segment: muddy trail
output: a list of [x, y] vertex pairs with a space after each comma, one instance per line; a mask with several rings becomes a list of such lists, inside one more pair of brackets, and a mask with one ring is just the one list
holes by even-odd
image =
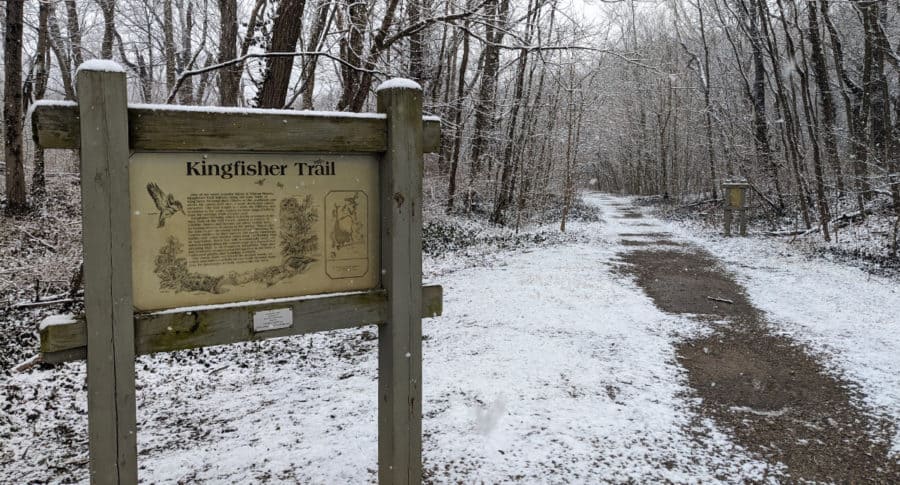
[[[859, 407], [860, 398], [854, 386], [829, 372], [806, 349], [774, 331], [762, 312], [753, 306], [742, 287], [720, 265], [714, 256], [697, 247], [674, 241], [657, 232], [619, 234], [633, 249], [620, 255], [623, 273], [631, 275], [658, 307], [668, 313], [689, 315], [709, 325], [711, 331], [705, 336], [677, 344], [677, 360], [686, 371], [689, 384], [701, 400], [698, 411], [731, 433], [736, 442], [771, 463], [783, 463], [790, 480], [848, 483], [900, 483], [900, 460], [889, 456], [891, 424]], [[609, 209], [627, 214], [624, 218], [635, 219], [636, 208], [617, 206]]]

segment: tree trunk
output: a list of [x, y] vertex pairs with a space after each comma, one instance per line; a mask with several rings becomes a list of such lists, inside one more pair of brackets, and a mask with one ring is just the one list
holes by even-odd
[[[487, 149], [487, 145], [491, 130], [493, 126], [496, 107], [497, 87], [500, 59], [500, 45], [505, 34], [503, 25], [509, 6], [508, 0], [501, 0], [499, 6], [496, 0], [491, 0], [484, 6], [488, 9], [485, 36], [487, 42], [483, 49], [483, 65], [481, 71], [481, 82], [475, 108], [475, 120], [469, 174], [469, 189], [467, 193], [467, 210], [470, 210], [475, 194], [475, 182], [480, 174]], [[488, 161], [488, 173], [491, 169], [491, 162]]]
[[345, 108], [351, 111], [358, 112], [362, 110], [369, 95], [373, 79], [374, 69], [377, 61], [381, 55], [390, 45], [385, 44], [385, 39], [393, 24], [397, 7], [399, 4], [399, 0], [388, 0], [384, 15], [381, 24], [379, 28], [372, 37], [370, 48], [366, 56], [362, 71], [358, 76], [359, 82], [349, 104]]
[[[898, 217], [895, 224], [894, 235], [894, 252], [896, 255], [896, 246], [897, 224], [900, 224], [900, 202], [897, 201], [900, 199], [900, 93], [894, 100], [894, 108], [895, 112], [890, 145], [890, 169], [893, 175], [889, 177], [890, 188], [894, 202], [894, 210]], [[897, 81], [900, 86], [900, 72], [898, 72]]]
[[583, 94], [576, 108], [574, 95], [576, 87], [574, 68], [570, 67], [570, 86], [568, 90], [568, 99], [567, 142], [563, 194], [563, 204], [560, 225], [560, 231], [565, 233], [568, 216], [575, 196], [574, 181], [574, 171], [579, 153], [584, 104]]
[[[316, 19], [307, 42], [306, 50], [310, 52], [319, 52], [323, 47], [327, 30], [330, 23], [332, 9], [330, 0], [320, 0], [318, 4], [318, 9]], [[315, 86], [315, 75], [317, 68], [318, 56], [313, 55], [305, 59], [303, 66], [303, 78], [302, 109], [307, 110], [313, 109], [313, 98]]]
[[102, 12], [104, 27], [100, 56], [103, 59], [112, 59], [115, 36], [115, 20], [116, 0], [98, 0]]
[[766, 17], [765, 0], [752, 0], [752, 5], [749, 17], [750, 21], [750, 31], [754, 77], [752, 88], [752, 92], [754, 137], [758, 160], [761, 168], [767, 169], [774, 186], [778, 205], [778, 212], [783, 213], [785, 206], [777, 165], [772, 158], [768, 130], [765, 93], [766, 85], [766, 76], [763, 52], [763, 40], [766, 34]]
[[150, 67], [153, 61], [152, 56], [152, 52], [148, 52], [149, 59], [145, 61], [143, 54], [135, 50], [135, 54], [137, 66], [137, 70], [140, 84], [142, 99], [146, 104], [152, 102], [152, 70]]
[[[40, 2], [39, 7], [38, 34], [36, 49], [34, 84], [34, 101], [42, 99], [45, 95], [49, 76], [50, 62], [49, 35], [49, 18], [52, 5], [48, 2]], [[46, 193], [45, 164], [45, 152], [41, 147], [36, 147], [34, 154], [34, 166], [32, 177], [31, 195], [34, 200], [41, 200]], [[29, 99], [24, 101], [28, 103]]]
[[[273, 25], [271, 42], [268, 48], [268, 52], [294, 52], [299, 38], [305, 4], [305, 0], [280, 0]], [[257, 106], [261, 108], [284, 108], [295, 57], [268, 57], [266, 61], [266, 67], [262, 87], [257, 97]]]
[[175, 53], [176, 47], [174, 43], [174, 26], [172, 4], [172, 0], [163, 0], [163, 22], [164, 50], [166, 85], [167, 95], [172, 92], [175, 84], [176, 76], [176, 66]]
[[60, 72], [60, 80], [63, 86], [65, 99], [70, 100], [75, 100], [75, 91], [72, 74], [71, 65], [68, 55], [64, 46], [63, 41], [52, 4], [51, 5], [48, 20], [49, 38], [48, 36], [49, 47], [53, 52], [57, 60]]
[[865, 141], [861, 133], [864, 129], [861, 110], [862, 89], [854, 83], [848, 74], [844, 66], [843, 45], [836, 29], [830, 17], [828, 0], [820, 0], [820, 11], [829, 35], [834, 61], [834, 66], [841, 88], [841, 93], [844, 103], [850, 139], [851, 152], [854, 160], [853, 169], [855, 180], [857, 204], [861, 217], [865, 217], [865, 206], [864, 201], [869, 189], [867, 168], [865, 164]]
[[[465, 83], [465, 76], [468, 66], [469, 51], [470, 47], [469, 38], [469, 34], [464, 31], [462, 43], [462, 57], [460, 61], [455, 103], [453, 110], [453, 143], [449, 174], [447, 208], [447, 212], [453, 211], [455, 201], [458, 169], [460, 157], [463, 126], [462, 113], [464, 105]], [[468, 18], [464, 22], [464, 28], [468, 29], [469, 23]]]
[[4, 43], [4, 64], [5, 68], [4, 91], [4, 115], [5, 183], [7, 203], [7, 213], [12, 214], [23, 213], [27, 208], [23, 146], [22, 48], [23, 28], [23, 0], [6, 0], [6, 25]]
[[[356, 93], [361, 87], [361, 73], [353, 67], [361, 66], [364, 47], [365, 32], [368, 19], [367, 5], [363, 2], [359, 2], [352, 0], [344, 0], [347, 12], [346, 27], [347, 33], [340, 38], [340, 46], [341, 58], [347, 63], [341, 65], [342, 95], [337, 106], [337, 110], [352, 109], [351, 105]], [[345, 31], [342, 9], [340, 20], [339, 30]]]
[[[193, 0], [187, 0], [187, 5], [186, 10], [182, 3], [179, 7], [179, 11], [183, 14], [182, 22], [181, 43], [181, 49], [180, 54], [177, 59], [178, 71], [181, 72], [192, 69], [191, 63], [193, 54], [192, 38], [194, 21], [193, 16]], [[187, 105], [194, 104], [194, 92], [193, 77], [188, 77], [183, 80], [179, 93], [180, 103]]]
[[[880, 96], [875, 95], [878, 74], [883, 68], [877, 60], [877, 50], [873, 23], [877, 21], [877, 7], [871, 3], [857, 6], [861, 12], [864, 30], [864, 44], [862, 89], [861, 96], [862, 100], [857, 129], [857, 135], [862, 165], [866, 168], [873, 160], [877, 161], [879, 157], [875, 143], [878, 136], [875, 126], [879, 119], [879, 110], [873, 104]], [[864, 200], [871, 200], [872, 196], [871, 188], [867, 187], [862, 196]]]
[[819, 140], [819, 127], [810, 92], [809, 70], [806, 59], [807, 59], [802, 34], [800, 40], [800, 51], [803, 61], [803, 67], [799, 69], [801, 84], [801, 94], [803, 99], [805, 114], [807, 121], [807, 131], [810, 139], [813, 158], [817, 205], [819, 210], [820, 224], [825, 241], [831, 241], [829, 229], [830, 213], [825, 192], [824, 173]]
[[[408, 39], [409, 54], [408, 57], [408, 72], [411, 79], [421, 84], [425, 90], [422, 92], [428, 92], [424, 84], [425, 78], [425, 39], [426, 29], [421, 29], [411, 34]], [[408, 24], [413, 25], [421, 21], [423, 12], [424, 0], [407, 0], [406, 7]]]
[[[507, 131], [500, 162], [501, 166], [500, 185], [499, 191], [491, 218], [491, 222], [501, 225], [505, 224], [505, 212], [513, 200], [515, 161], [513, 156], [514, 142], [518, 126], [519, 114], [525, 91], [525, 76], [527, 71], [529, 51], [525, 49], [521, 49], [518, 58], [513, 96], [508, 117]], [[533, 8], [533, 2], [529, 1], [529, 13], [524, 40], [525, 44], [530, 44], [532, 38], [537, 10]]]
[[[220, 15], [220, 32], [218, 61], [222, 63], [236, 58], [237, 36], [238, 29], [237, 20], [237, 0], [218, 0]], [[239, 97], [241, 70], [240, 66], [231, 66], [219, 70], [219, 105], [224, 106], [237, 106]]]
[[715, 154], [713, 143], [712, 124], [711, 85], [710, 58], [709, 48], [707, 39], [702, 7], [698, 0], [697, 7], [701, 39], [704, 55], [703, 61], [704, 65], [702, 78], [704, 91], [706, 141], [707, 155], [710, 173], [710, 186], [712, 198], [717, 200], [717, 180]]
[[845, 193], [844, 181], [837, 147], [835, 127], [836, 121], [836, 113], [833, 96], [827, 72], [827, 66], [822, 45], [816, 2], [807, 2], [809, 29], [809, 35], [815, 78], [819, 101], [822, 108], [822, 114], [823, 140], [826, 158], [835, 174], [839, 197], [843, 197]]
[[[769, 56], [773, 66], [772, 76], [776, 84], [776, 111], [783, 120], [781, 133], [784, 154], [790, 165], [798, 193], [797, 197], [805, 227], [809, 229], [812, 225], [809, 208], [812, 203], [809, 198], [805, 175], [806, 175], [804, 157], [801, 153], [802, 144], [796, 95], [794, 88], [793, 74], [788, 74], [787, 83], [790, 89], [786, 86], [780, 56], [776, 48], [776, 41], [771, 37], [767, 37]], [[794, 43], [785, 15], [779, 16], [789, 59], [797, 59]], [[782, 1], [778, 0], [777, 4], [781, 12], [785, 10]], [[771, 26], [767, 31], [774, 31]]]
[[[65, 0], [67, 16], [67, 31], [71, 47], [72, 57], [76, 67], [84, 62], [82, 43], [82, 38], [76, 4], [76, 0]], [[70, 67], [66, 65], [66, 70]]]
[[512, 179], [511, 175], [513, 167], [512, 155], [513, 151], [513, 141], [518, 122], [519, 110], [523, 96], [525, 74], [527, 66], [528, 51], [524, 49], [520, 51], [516, 73], [514, 93], [511, 103], [505, 145], [500, 161], [501, 167], [500, 190], [490, 219], [494, 224], [505, 224], [504, 213], [512, 200]]
[[871, 75], [871, 81], [868, 85], [864, 86], [866, 95], [871, 98], [870, 123], [870, 152], [888, 176], [889, 189], [894, 207], [900, 206], [900, 190], [889, 181], [893, 178], [890, 144], [891, 130], [890, 100], [888, 93], [889, 88], [886, 75], [884, 71], [886, 56], [891, 55], [891, 48], [886, 39], [882, 34], [881, 26], [887, 22], [886, 10], [887, 6], [886, 1], [872, 2], [866, 9], [869, 13], [870, 21], [866, 36], [866, 44], [871, 43], [872, 58]]

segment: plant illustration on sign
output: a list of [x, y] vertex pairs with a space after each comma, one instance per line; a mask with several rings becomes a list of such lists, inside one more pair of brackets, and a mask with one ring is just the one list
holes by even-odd
[[285, 266], [302, 272], [314, 260], [311, 255], [318, 250], [318, 236], [314, 230], [314, 225], [318, 220], [318, 215], [313, 204], [312, 196], [308, 195], [300, 201], [292, 197], [281, 199], [280, 213], [281, 251]]
[[221, 288], [223, 276], [216, 277], [200, 273], [192, 272], [188, 269], [187, 259], [182, 256], [183, 250], [183, 244], [174, 236], [170, 236], [155, 258], [155, 266], [154, 271], [160, 279], [160, 288], [177, 292], [188, 291], [197, 291], [211, 293], [221, 293], [225, 290]]

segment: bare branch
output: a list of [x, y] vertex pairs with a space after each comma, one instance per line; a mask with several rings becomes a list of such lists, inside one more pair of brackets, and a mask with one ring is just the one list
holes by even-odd
[[179, 89], [187, 78], [209, 72], [243, 63], [249, 59], [261, 58], [280, 57], [317, 56], [325, 57], [355, 70], [372, 74], [384, 74], [382, 72], [353, 65], [344, 60], [339, 57], [324, 51], [299, 51], [295, 52], [283, 52], [249, 53], [244, 55], [230, 60], [201, 68], [183, 72], [179, 76], [172, 90], [167, 97], [166, 104], [171, 104], [175, 98]]

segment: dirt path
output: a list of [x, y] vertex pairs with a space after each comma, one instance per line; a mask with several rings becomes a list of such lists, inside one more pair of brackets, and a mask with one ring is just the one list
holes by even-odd
[[634, 248], [621, 255], [623, 272], [633, 276], [659, 309], [669, 313], [691, 315], [709, 325], [709, 335], [678, 344], [678, 361], [686, 370], [690, 386], [701, 400], [698, 411], [731, 432], [736, 442], [772, 463], [783, 463], [792, 479], [861, 483], [900, 483], [900, 461], [889, 456], [891, 424], [859, 408], [853, 385], [829, 373], [809, 352], [786, 337], [776, 334], [764, 315], [748, 299], [743, 288], [721, 267], [715, 257], [699, 248], [672, 240], [652, 219], [641, 216], [639, 208], [608, 204], [609, 216], [621, 219], [633, 219], [635, 223], [621, 222], [636, 231], [618, 233], [622, 244]]

